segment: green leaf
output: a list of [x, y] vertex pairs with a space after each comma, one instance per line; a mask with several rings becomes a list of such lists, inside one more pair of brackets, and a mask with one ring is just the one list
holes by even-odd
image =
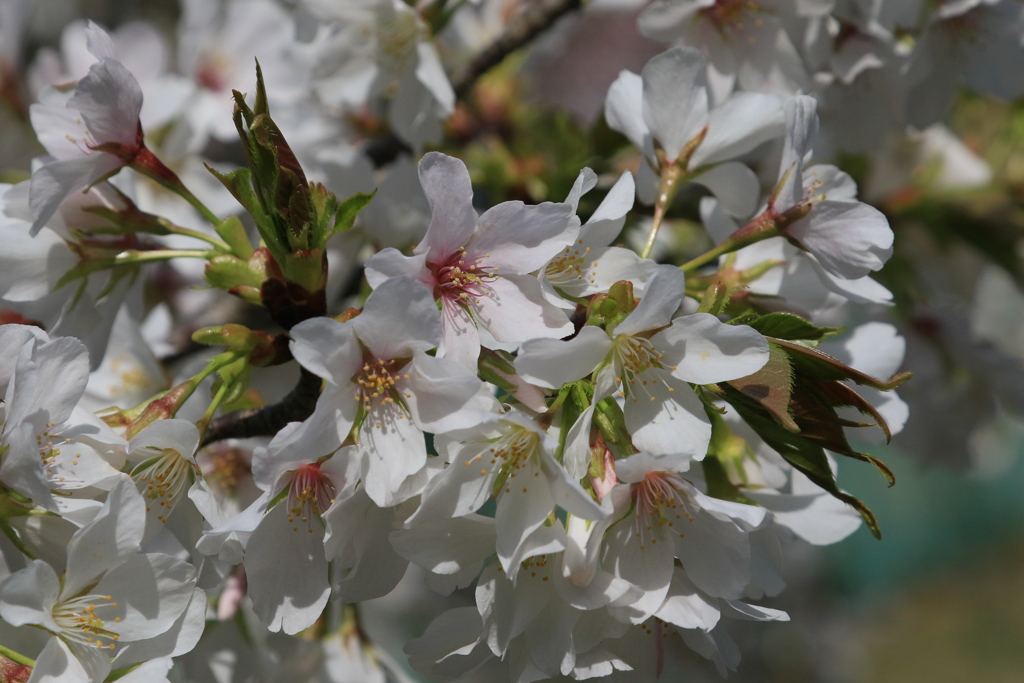
[[781, 425], [790, 432], [798, 432], [799, 428], [791, 416], [789, 408], [793, 387], [793, 370], [787, 353], [777, 345], [769, 343], [769, 360], [763, 368], [754, 374], [726, 383], [758, 403]]
[[831, 381], [851, 380], [860, 385], [868, 386], [883, 391], [891, 391], [914, 375], [910, 372], [905, 372], [895, 375], [887, 381], [882, 381], [849, 367], [837, 359], [819, 350], [810, 348], [801, 344], [777, 338], [770, 338], [769, 341], [777, 344], [788, 352], [795, 371], [800, 376], [820, 382]]
[[750, 505], [758, 506], [759, 504], [747, 497], [731, 482], [724, 466], [720, 460], [714, 455], [707, 455], [701, 463], [707, 486], [708, 495], [717, 499]]
[[765, 315], [746, 323], [765, 336], [785, 340], [820, 341], [826, 337], [840, 332], [845, 328], [825, 327], [819, 327], [800, 317], [791, 313], [778, 312]]
[[237, 216], [230, 216], [215, 227], [217, 233], [231, 248], [235, 256], [241, 259], [246, 260], [250, 258], [254, 252], [253, 247], [243, 225]]
[[338, 207], [334, 225], [328, 235], [328, 237], [336, 233], [349, 230], [354, 224], [355, 220], [359, 213], [363, 211], [375, 197], [377, 191], [376, 189], [371, 193], [357, 193], [342, 201]]
[[840, 490], [830, 466], [824, 449], [809, 441], [801, 435], [789, 432], [777, 423], [762, 410], [756, 402], [749, 399], [733, 389], [726, 388], [726, 399], [738, 412], [745, 422], [764, 440], [767, 445], [777, 451], [786, 461], [820, 487], [838, 499], [854, 507], [861, 515], [865, 523], [876, 538], [881, 538], [881, 532], [875, 515], [862, 501]]

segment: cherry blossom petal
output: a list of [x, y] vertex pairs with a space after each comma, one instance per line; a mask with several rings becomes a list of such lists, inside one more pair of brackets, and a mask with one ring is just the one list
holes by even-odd
[[377, 359], [388, 359], [410, 357], [417, 351], [425, 351], [437, 346], [441, 337], [441, 326], [440, 315], [432, 294], [425, 286], [408, 277], [396, 277], [383, 282], [372, 292], [363, 307], [363, 312], [352, 320], [351, 324], [359, 339]]
[[584, 326], [575, 337], [566, 341], [551, 339], [533, 339], [524, 343], [514, 362], [517, 373], [526, 380], [539, 386], [557, 389], [570, 382], [586, 377], [606, 358], [612, 347], [612, 342], [605, 331], [600, 328], [592, 326]]
[[614, 330], [615, 335], [631, 335], [668, 325], [681, 304], [685, 294], [685, 276], [679, 268], [669, 265], [657, 266], [654, 274], [645, 289], [643, 298], [633, 311]]
[[419, 166], [419, 177], [432, 212], [430, 225], [423, 240], [416, 249], [416, 254], [425, 254], [428, 261], [440, 261], [452, 254], [469, 241], [477, 222], [477, 215], [472, 204], [473, 192], [470, 177], [465, 165], [461, 160], [436, 152], [428, 152], [421, 160]]
[[609, 88], [605, 103], [605, 118], [610, 128], [622, 133], [639, 149], [646, 152], [647, 147], [650, 143], [650, 131], [644, 117], [643, 108], [643, 94], [644, 84], [641, 76], [629, 71], [623, 70]]
[[63, 201], [74, 193], [87, 187], [123, 167], [123, 161], [112, 155], [100, 152], [96, 152], [85, 156], [63, 160], [52, 161], [35, 170], [32, 176], [29, 203], [35, 219], [30, 230], [30, 235], [36, 235], [42, 227], [48, 223]]
[[762, 143], [781, 136], [785, 131], [784, 99], [773, 93], [740, 92], [734, 94], [719, 106], [709, 111], [708, 132], [691, 157], [689, 167], [695, 169], [705, 165], [737, 158], [752, 151]]
[[465, 247], [468, 259], [484, 258], [489, 266], [494, 267], [499, 275], [528, 273], [540, 268], [559, 251], [575, 241], [579, 231], [579, 220], [574, 214], [569, 204], [545, 202], [537, 205], [525, 205], [517, 200], [498, 204], [481, 215], [476, 233]]
[[677, 159], [685, 145], [702, 131], [708, 122], [708, 99], [704, 76], [706, 60], [698, 49], [676, 47], [652, 58], [645, 66], [642, 72], [643, 86], [643, 117], [648, 127], [661, 146], [669, 160]]
[[329, 598], [328, 567], [323, 548], [324, 528], [320, 519], [290, 521], [286, 501], [281, 501], [267, 513], [249, 539], [245, 552], [245, 564], [249, 593], [255, 613], [269, 630], [293, 635], [312, 625], [320, 615]]
[[726, 162], [715, 165], [692, 179], [692, 182], [705, 186], [718, 198], [724, 208], [731, 214], [738, 217], [746, 218], [756, 210], [760, 194], [760, 184], [756, 174], [745, 165], [739, 162]]
[[652, 337], [651, 343], [663, 353], [662, 364], [671, 367], [673, 376], [697, 384], [708, 384], [736, 379], [755, 373], [767, 363], [769, 355], [767, 340], [759, 333], [746, 325], [727, 325], [708, 313], [697, 313], [675, 319], [671, 326]]
[[815, 203], [807, 216], [786, 228], [786, 233], [814, 255], [825, 270], [848, 280], [854, 280], [866, 276], [872, 271], [879, 270], [892, 254], [893, 233], [884, 214], [873, 207], [861, 202], [825, 200]]
[[640, 375], [649, 383], [640, 390], [626, 397], [624, 413], [626, 425], [632, 435], [633, 444], [641, 450], [658, 455], [684, 455], [700, 461], [705, 456], [711, 435], [711, 427], [702, 404], [688, 385], [664, 371], [652, 370]]
[[474, 312], [482, 327], [486, 327], [497, 341], [514, 343], [536, 338], [561, 338], [573, 333], [574, 328], [563, 310], [552, 305], [544, 299], [539, 282], [536, 277], [525, 275], [505, 275], [488, 284], [488, 292], [474, 307]]
[[0, 584], [0, 618], [12, 626], [18, 627], [30, 624], [40, 625], [56, 634], [60, 629], [52, 618], [52, 608], [56, 604], [60, 590], [59, 580], [51, 565], [41, 560], [31, 560], [26, 567], [8, 576]]

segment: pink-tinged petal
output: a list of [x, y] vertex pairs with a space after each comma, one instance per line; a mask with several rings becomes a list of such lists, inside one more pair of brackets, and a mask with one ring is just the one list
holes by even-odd
[[432, 212], [431, 222], [426, 235], [416, 249], [417, 254], [426, 254], [427, 260], [433, 262], [443, 260], [468, 242], [476, 225], [478, 216], [472, 205], [473, 193], [470, 177], [465, 165], [461, 160], [436, 152], [428, 152], [421, 160], [419, 166], [419, 177]]
[[669, 265], [661, 265], [656, 268], [654, 274], [644, 290], [644, 295], [634, 310], [614, 330], [615, 335], [631, 335], [668, 325], [681, 304], [685, 295], [685, 276], [679, 268]]
[[282, 500], [267, 513], [250, 538], [245, 550], [245, 564], [249, 593], [255, 613], [269, 630], [293, 635], [312, 625], [319, 617], [329, 597], [328, 566], [323, 547], [324, 528], [320, 518], [290, 521], [286, 501]]
[[705, 186], [718, 198], [724, 208], [732, 215], [746, 219], [756, 210], [760, 197], [760, 184], [756, 174], [745, 165], [739, 162], [725, 162], [714, 166], [692, 179], [692, 182]]
[[388, 537], [394, 526], [394, 509], [376, 506], [362, 490], [357, 490], [350, 497], [339, 501], [324, 515], [330, 534], [326, 541], [325, 550], [329, 557], [344, 569], [351, 569], [348, 573], [335, 579], [334, 588], [339, 599], [345, 602], [358, 602], [381, 597], [391, 592], [405, 574], [409, 562], [394, 551]]
[[727, 325], [708, 313], [698, 313], [678, 318], [666, 329], [651, 338], [651, 344], [663, 354], [661, 361], [664, 366], [671, 367], [674, 376], [685, 381], [698, 384], [708, 384], [736, 379], [750, 375], [761, 369], [768, 362], [769, 353], [767, 341], [759, 332], [745, 325]]
[[638, 521], [631, 515], [611, 527], [605, 536], [604, 542], [605, 552], [602, 562], [603, 567], [643, 591], [643, 596], [631, 605], [609, 609], [617, 619], [635, 624], [643, 622], [662, 605], [671, 584], [674, 560], [674, 548], [668, 527], [655, 523], [649, 531], [646, 524]]
[[42, 560], [32, 560], [27, 567], [8, 576], [0, 584], [0, 618], [12, 626], [17, 627], [32, 624], [41, 626], [52, 632], [58, 632], [59, 628], [52, 618], [52, 608], [56, 604], [60, 590], [59, 579], [51, 566]]
[[529, 273], [540, 268], [561, 250], [575, 241], [579, 232], [579, 221], [569, 204], [548, 202], [537, 205], [526, 205], [518, 201], [500, 203], [480, 216], [477, 232], [466, 246], [467, 257], [471, 259], [482, 259], [483, 264], [495, 268], [499, 275]]
[[521, 342], [536, 338], [561, 338], [572, 334], [574, 328], [563, 310], [551, 304], [544, 299], [539, 281], [531, 275], [504, 275], [488, 284], [486, 294], [473, 306], [475, 316], [480, 325], [488, 330], [497, 341], [511, 343]]
[[610, 87], [605, 102], [605, 118], [610, 128], [623, 133], [640, 151], [645, 151], [650, 142], [650, 132], [643, 113], [643, 78], [639, 75], [624, 69]]
[[396, 496], [403, 481], [420, 470], [426, 464], [426, 446], [423, 432], [412, 420], [393, 404], [374, 404], [368, 412], [359, 432], [359, 448], [367, 466], [364, 483], [366, 492], [373, 501], [382, 507], [394, 505]]
[[476, 372], [480, 349], [480, 338], [476, 323], [467, 311], [460, 304], [447, 300], [442, 300], [442, 339], [437, 352], [437, 356], [446, 358], [455, 362], [465, 369]]
[[125, 475], [108, 493], [104, 506], [92, 521], [77, 531], [68, 546], [67, 571], [61, 593], [62, 597], [74, 596], [84, 588], [96, 582], [104, 573], [138, 553], [146, 522], [145, 504], [133, 481]]
[[677, 159], [685, 145], [702, 131], [708, 122], [708, 98], [705, 83], [705, 73], [706, 59], [698, 49], [676, 47], [652, 58], [645, 66], [642, 72], [643, 86], [643, 116], [648, 128], [664, 150], [669, 160]]
[[412, 418], [422, 429], [436, 433], [469, 427], [480, 422], [480, 409], [465, 410], [475, 403], [475, 398], [482, 385], [476, 374], [471, 374], [449, 359], [438, 358], [419, 352], [407, 369], [408, 379], [402, 379], [396, 386], [403, 395]]
[[497, 536], [496, 549], [499, 560], [506, 572], [510, 571], [521, 546], [530, 534], [540, 527], [554, 508], [554, 503], [546, 477], [533, 475], [541, 471], [537, 464], [531, 464], [516, 471], [517, 476], [508, 479], [499, 495], [497, 508], [495, 516]]
[[84, 31], [87, 49], [95, 58], [100, 59], [108, 58], [113, 59], [117, 59], [117, 52], [109, 34], [93, 21], [88, 20]]
[[612, 348], [612, 342], [605, 331], [600, 328], [592, 326], [584, 326], [576, 336], [566, 341], [551, 339], [532, 339], [523, 344], [514, 362], [517, 373], [526, 380], [539, 386], [557, 389], [570, 382], [586, 377], [605, 359]]
[[348, 385], [353, 377], [362, 365], [362, 353], [352, 325], [338, 322], [329, 318], [317, 317], [298, 323], [289, 333], [291, 338], [290, 349], [296, 360], [305, 368], [318, 376], [339, 387]]
[[751, 151], [764, 142], [782, 136], [785, 132], [784, 100], [775, 94], [750, 92], [741, 92], [735, 94], [709, 113], [708, 132], [691, 157], [690, 168], [695, 169], [705, 165], [737, 158]]
[[139, 145], [141, 132], [139, 120], [143, 97], [141, 90], [135, 78], [121, 63], [111, 59], [102, 59], [91, 67], [86, 77], [79, 81], [74, 94], [68, 102], [68, 107], [79, 111], [96, 144], [114, 143], [122, 145], [129, 149], [134, 149]]
[[[688, 385], [664, 371], [652, 370], [638, 376], [636, 384], [630, 386], [631, 392], [625, 399], [625, 422], [630, 431], [634, 445], [641, 450], [657, 455], [681, 455], [700, 461], [706, 454], [711, 434], [711, 427], [702, 404]], [[647, 381], [647, 386], [641, 385], [641, 381]]]
[[397, 277], [385, 281], [372, 292], [364, 305], [362, 313], [350, 322], [361, 342], [369, 349], [373, 356], [379, 359], [407, 358], [419, 351], [425, 351], [438, 346], [441, 338], [441, 316], [431, 292], [419, 282], [408, 277]]
[[825, 200], [814, 204], [808, 216], [785, 228], [787, 235], [813, 254], [825, 270], [848, 280], [855, 280], [881, 268], [891, 255], [894, 235], [884, 215], [872, 206], [861, 202]]
[[387, 278], [406, 276], [414, 277], [429, 288], [434, 288], [435, 280], [426, 266], [426, 254], [420, 254], [412, 256], [405, 256], [397, 249], [389, 247], [376, 253], [367, 260], [365, 267], [366, 278], [372, 288], [379, 287]]
[[35, 219], [29, 233], [34, 236], [52, 217], [64, 200], [75, 192], [81, 190], [115, 172], [125, 165], [123, 161], [112, 155], [100, 152], [95, 152], [86, 156], [63, 160], [52, 161], [37, 169], [32, 175], [29, 204]]
[[97, 585], [93, 592], [112, 596], [116, 606], [105, 607], [101, 614], [105, 621], [117, 621], [116, 631], [121, 635], [119, 641], [127, 642], [155, 637], [168, 631], [189, 606], [195, 589], [196, 572], [192, 565], [174, 557], [160, 553], [135, 555], [106, 574]]
[[717, 600], [710, 599], [700, 593], [681, 567], [676, 567], [673, 571], [672, 583], [665, 601], [655, 614], [656, 618], [684, 629], [701, 629], [708, 631], [715, 627], [719, 621], [721, 614], [716, 604]]
[[775, 189], [776, 198], [775, 209], [780, 212], [784, 211], [800, 203], [803, 197], [803, 166], [803, 159], [810, 150], [818, 129], [818, 118], [816, 112], [816, 100], [810, 96], [799, 95], [788, 100], [785, 105], [786, 119], [786, 139], [778, 179], [783, 182]]

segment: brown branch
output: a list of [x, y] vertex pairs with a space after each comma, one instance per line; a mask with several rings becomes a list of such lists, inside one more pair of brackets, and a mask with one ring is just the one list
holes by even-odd
[[[508, 22], [504, 32], [451, 77], [450, 82], [458, 100], [464, 100], [481, 76], [499, 64], [508, 56], [531, 41], [541, 33], [555, 24], [558, 19], [582, 6], [582, 0], [536, 0]], [[402, 152], [411, 153], [410, 147], [392, 132], [385, 136], [369, 142], [364, 150], [376, 168], [392, 162]]]
[[317, 376], [303, 368], [298, 382], [291, 392], [277, 403], [260, 408], [238, 410], [219, 417], [211, 421], [202, 443], [204, 446], [227, 438], [245, 438], [261, 436], [273, 436], [290, 422], [301, 422], [308, 418], [313, 412], [320, 393], [321, 379]]

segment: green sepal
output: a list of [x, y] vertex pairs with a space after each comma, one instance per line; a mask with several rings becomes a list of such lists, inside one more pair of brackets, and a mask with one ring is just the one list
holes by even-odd
[[[328, 234], [328, 237], [336, 233], [349, 230], [354, 224], [356, 218], [369, 204], [374, 198], [377, 192], [376, 188], [372, 193], [357, 193], [347, 198], [337, 206], [337, 212], [333, 227]], [[334, 195], [330, 195], [330, 199], [334, 199]]]
[[215, 227], [217, 233], [231, 248], [234, 255], [243, 260], [247, 260], [254, 254], [254, 248], [245, 229], [240, 220], [237, 216], [230, 216]]
[[785, 340], [819, 342], [827, 337], [841, 332], [846, 328], [826, 327], [820, 327], [792, 313], [780, 312], [775, 312], [758, 317], [745, 323], [765, 336]]

